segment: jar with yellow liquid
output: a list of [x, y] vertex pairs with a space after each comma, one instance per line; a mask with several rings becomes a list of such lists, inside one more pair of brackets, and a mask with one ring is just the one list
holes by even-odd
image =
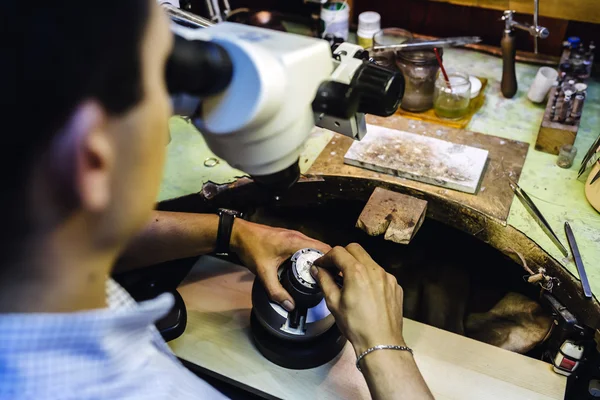
[[463, 117], [468, 113], [471, 93], [471, 83], [467, 74], [460, 72], [452, 71], [448, 71], [449, 84], [445, 79], [444, 75], [440, 72], [435, 83], [433, 102], [435, 114], [440, 117], [450, 119], [459, 119]]

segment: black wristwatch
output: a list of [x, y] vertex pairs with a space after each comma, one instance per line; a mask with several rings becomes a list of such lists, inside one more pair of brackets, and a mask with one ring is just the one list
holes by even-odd
[[230, 247], [230, 241], [234, 222], [236, 218], [243, 218], [243, 213], [234, 210], [222, 208], [218, 210], [219, 220], [215, 250], [216, 255], [227, 255], [231, 252]]

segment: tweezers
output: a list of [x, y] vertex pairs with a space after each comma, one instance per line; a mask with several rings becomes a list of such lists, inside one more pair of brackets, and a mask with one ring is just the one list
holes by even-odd
[[578, 247], [572, 230], [568, 222], [565, 222], [565, 231], [569, 245], [573, 254], [573, 257], [579, 274], [583, 289], [584, 295], [588, 298], [592, 298], [593, 296], [588, 279]]
[[567, 257], [568, 253], [566, 249], [562, 244], [540, 211], [530, 198], [520, 187], [517, 183], [507, 176], [510, 186], [515, 195], [520, 201], [544, 232], [558, 248], [565, 257]]

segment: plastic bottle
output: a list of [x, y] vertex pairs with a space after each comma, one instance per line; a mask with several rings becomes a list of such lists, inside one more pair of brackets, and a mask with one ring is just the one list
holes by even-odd
[[381, 17], [379, 13], [371, 11], [367, 11], [360, 14], [358, 20], [358, 31], [357, 29], [358, 45], [364, 48], [368, 48], [373, 46], [373, 37], [376, 33], [380, 31], [381, 27]]
[[324, 4], [321, 10], [320, 19], [323, 21], [324, 27], [323, 37], [329, 34], [341, 38], [345, 41], [348, 40], [350, 7], [347, 3], [339, 1], [334, 1], [332, 2], [328, 2]]

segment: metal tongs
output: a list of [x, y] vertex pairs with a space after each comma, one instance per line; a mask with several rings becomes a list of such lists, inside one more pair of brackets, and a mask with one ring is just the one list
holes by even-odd
[[515, 195], [520, 201], [537, 223], [551, 240], [558, 248], [565, 257], [567, 257], [568, 253], [566, 249], [562, 244], [540, 211], [527, 194], [520, 187], [517, 183], [507, 176], [510, 186]]
[[373, 47], [373, 50], [418, 50], [435, 48], [446, 47], [457, 47], [481, 42], [481, 38], [478, 36], [464, 36], [460, 37], [454, 37], [429, 40], [421, 40], [417, 39], [413, 40], [409, 40], [401, 44], [379, 45]]

